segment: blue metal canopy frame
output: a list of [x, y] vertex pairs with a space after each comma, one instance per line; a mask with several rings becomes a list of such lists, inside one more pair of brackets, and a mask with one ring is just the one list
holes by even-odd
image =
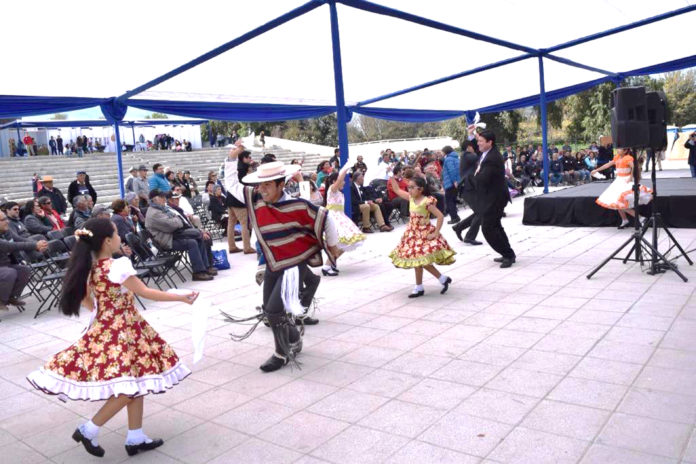
[[[101, 98], [15, 96], [0, 95], [0, 118], [54, 113], [100, 106], [107, 119], [106, 124], [115, 126], [116, 136], [120, 137], [118, 128], [129, 105], [143, 109], [206, 119], [253, 121], [274, 121], [317, 117], [336, 112], [342, 165], [348, 160], [348, 142], [346, 125], [353, 112], [377, 118], [411, 122], [443, 120], [470, 114], [475, 110], [433, 110], [382, 108], [367, 105], [481, 72], [528, 59], [538, 58], [540, 87], [539, 94], [476, 109], [482, 113], [508, 110], [540, 104], [544, 158], [544, 191], [548, 192], [548, 169], [546, 103], [583, 91], [601, 83], [611, 81], [619, 84], [625, 77], [672, 71], [696, 66], [696, 55], [686, 57], [629, 71], [618, 72], [602, 69], [555, 55], [556, 52], [619, 33], [694, 11], [696, 5], [692, 5], [546, 48], [538, 49], [481, 34], [364, 0], [311, 0], [306, 3], [144, 84], [117, 97]], [[336, 104], [324, 106], [306, 105], [248, 104], [235, 103], [152, 100], [133, 98], [138, 94], [215, 57], [229, 50], [317, 8], [327, 3], [330, 11]], [[519, 51], [520, 55], [368, 99], [351, 106], [345, 105], [336, 3], [373, 13], [396, 18], [431, 28]], [[546, 92], [544, 77], [544, 58], [604, 75], [605, 77]], [[120, 166], [120, 142], [117, 146]], [[350, 203], [346, 202], [349, 213]]]

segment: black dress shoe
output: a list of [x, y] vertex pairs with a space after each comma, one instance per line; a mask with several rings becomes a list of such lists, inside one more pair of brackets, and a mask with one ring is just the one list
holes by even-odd
[[483, 242], [472, 239], [464, 239], [463, 242], [470, 245], [474, 246], [478, 245], [482, 245], [482, 243]]
[[443, 284], [442, 283], [443, 287], [440, 293], [443, 294], [447, 292], [448, 288], [452, 281], [453, 280], [449, 277], [448, 276], [446, 280]]
[[274, 354], [265, 362], [259, 368], [264, 372], [272, 372], [280, 369], [285, 366], [288, 362], [288, 358], [282, 358], [278, 357]]
[[458, 227], [459, 226], [455, 225], [452, 227], [457, 237], [460, 241], [464, 241], [464, 239], [462, 237], [462, 235], [463, 229]]
[[462, 220], [459, 218], [455, 218], [457, 219], [451, 219], [447, 224], [451, 225], [456, 224]]
[[[501, 263], [502, 263], [506, 261], [506, 258], [502, 257], [497, 257], [499, 258], [494, 258], [494, 262]], [[517, 262], [516, 261], [516, 257], [512, 257], [514, 258], [508, 259], [513, 263]]]
[[81, 442], [88, 453], [94, 456], [99, 457], [103, 457], [105, 453], [104, 449], [100, 446], [94, 446], [91, 442], [91, 440], [85, 437], [79, 429], [78, 427], [72, 435], [73, 440], [79, 443]]
[[322, 271], [323, 276], [338, 276], [338, 272], [331, 269], [328, 270], [324, 269], [320, 270]]
[[413, 292], [408, 295], [408, 298], [415, 298], [420, 297], [424, 295], [424, 290], [421, 290], [417, 292]]
[[140, 444], [134, 445], [125, 445], [126, 452], [130, 456], [135, 456], [138, 452], [142, 451], [146, 451], [154, 449], [163, 445], [163, 439], [155, 439], [150, 442], [144, 442]]
[[503, 259], [501, 263], [500, 268], [508, 268], [512, 266], [512, 264], [516, 261], [513, 259]]
[[318, 319], [307, 316], [303, 317], [297, 317], [295, 318], [296, 324], [302, 324], [306, 326], [309, 325], [316, 325], [320, 322], [319, 321]]

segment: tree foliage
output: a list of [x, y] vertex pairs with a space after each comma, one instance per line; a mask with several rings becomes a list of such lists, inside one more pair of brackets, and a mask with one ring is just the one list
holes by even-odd
[[68, 119], [68, 115], [64, 113], [56, 113], [49, 119], [54, 120], [66, 120]]
[[145, 119], [167, 119], [169, 118], [167, 114], [156, 112], [154, 112], [149, 115], [146, 116]]
[[664, 80], [664, 91], [666, 95], [669, 109], [668, 116], [668, 122], [677, 126], [682, 126], [696, 122], [696, 71], [693, 69], [685, 71], [666, 73]]

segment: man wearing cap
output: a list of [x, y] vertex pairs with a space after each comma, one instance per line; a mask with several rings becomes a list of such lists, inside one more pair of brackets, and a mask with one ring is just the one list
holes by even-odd
[[[203, 242], [208, 262], [212, 265], [213, 261], [212, 248], [213, 241], [211, 236], [207, 231], [203, 230], [200, 224], [200, 219], [196, 217], [198, 223], [192, 219], [193, 215], [189, 216], [181, 206], [181, 201], [187, 199], [183, 198], [178, 186], [173, 190], [167, 192], [166, 196], [168, 209], [174, 211], [181, 219], [184, 224], [186, 229], [194, 229], [200, 232], [200, 238]], [[210, 272], [213, 275], [217, 275], [217, 269], [211, 266]], [[188, 235], [192, 235], [191, 231]]]
[[339, 253], [336, 227], [324, 208], [318, 207], [305, 200], [292, 198], [284, 192], [286, 178], [298, 173], [300, 165], [285, 165], [281, 162], [271, 162], [260, 165], [258, 170], [242, 179], [245, 184], [258, 184], [256, 188], [243, 186], [238, 178], [237, 156], [244, 151], [244, 147], [239, 145], [230, 151], [225, 166], [225, 183], [229, 194], [233, 195], [246, 206], [249, 221], [255, 233], [266, 263], [263, 285], [263, 316], [269, 323], [274, 334], [275, 352], [260, 368], [263, 372], [271, 372], [281, 368], [294, 358], [301, 349], [301, 335], [287, 314], [286, 303], [301, 305], [297, 299], [300, 283], [305, 281], [306, 272], [311, 272], [307, 265], [316, 267], [322, 264], [321, 250], [325, 251], [332, 261]]
[[36, 197], [49, 197], [53, 209], [60, 215], [65, 214], [67, 207], [67, 203], [65, 198], [61, 191], [53, 186], [53, 182], [54, 180], [52, 176], [43, 176], [41, 180], [42, 187], [37, 192]]
[[125, 181], [124, 185], [125, 191], [126, 193], [135, 191], [133, 189], [133, 184], [134, 180], [137, 176], [138, 169], [134, 166], [133, 165], [129, 170], [129, 175]]
[[149, 182], [147, 176], [148, 168], [144, 165], [140, 165], [138, 169], [138, 176], [133, 181], [133, 191], [139, 199], [139, 206], [142, 207], [146, 206], [148, 203], [150, 189], [149, 186]]
[[68, 202], [73, 205], [73, 200], [76, 196], [83, 195], [89, 195], [92, 199], [93, 203], [97, 203], [97, 193], [88, 181], [86, 173], [83, 169], [76, 172], [76, 180], [72, 181], [69, 186], [68, 191]]
[[200, 232], [196, 230], [197, 234], [186, 232], [186, 225], [179, 215], [166, 206], [166, 193], [154, 188], [149, 195], [151, 204], [147, 211], [145, 219], [145, 227], [152, 234], [156, 244], [166, 250], [187, 251], [193, 270], [192, 280], [197, 281], [203, 281], [212, 280], [216, 271], [209, 262], [204, 243], [200, 238]]

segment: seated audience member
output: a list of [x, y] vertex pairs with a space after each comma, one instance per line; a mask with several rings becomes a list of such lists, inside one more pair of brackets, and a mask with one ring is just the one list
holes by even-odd
[[162, 193], [171, 190], [171, 186], [169, 182], [165, 176], [165, 169], [163, 165], [159, 163], [155, 163], [153, 166], [153, 174], [148, 180], [149, 192], [155, 189], [159, 189]]
[[595, 152], [590, 152], [589, 155], [588, 155], [584, 157], [584, 161], [586, 169], [590, 172], [596, 169], [598, 164], [597, 159]]
[[558, 186], [563, 180], [563, 163], [558, 159], [559, 157], [557, 153], [554, 153], [552, 160], [549, 166], [549, 179], [550, 183], [554, 186]]
[[91, 216], [89, 197], [85, 195], [78, 195], [73, 198], [73, 210], [68, 220], [67, 225], [76, 228], [81, 228], [83, 225]]
[[393, 167], [391, 163], [391, 157], [390, 150], [386, 150], [382, 155], [381, 159], [379, 160], [376, 168], [375, 179], [381, 179], [385, 181], [388, 181], [392, 174]]
[[136, 229], [144, 227], [145, 220], [145, 216], [140, 206], [140, 201], [138, 197], [135, 193], [129, 193], [125, 195], [125, 200], [128, 204], [129, 214], [134, 225]]
[[[389, 181], [387, 184], [387, 198], [394, 209], [398, 209], [402, 218], [409, 218], [409, 201], [399, 197], [393, 190], [392, 185]], [[408, 180], [403, 177], [403, 173], [404, 169], [402, 165], [398, 164], [393, 171], [393, 176], [402, 190], [407, 191], [408, 189]]]
[[357, 160], [352, 169], [353, 171], [354, 172], [359, 170], [363, 172], [363, 174], [365, 174], [367, 170], [367, 165], [364, 163], [362, 155], [357, 155]]
[[577, 175], [580, 182], [585, 182], [589, 181], [590, 175], [590, 171], [588, 171], [586, 165], [584, 161], [583, 153], [579, 152], [576, 152], [575, 157], [575, 171]]
[[182, 217], [166, 205], [166, 193], [154, 188], [149, 194], [151, 203], [146, 215], [145, 225], [147, 230], [151, 233], [156, 244], [166, 250], [187, 251], [193, 270], [193, 281], [199, 281], [212, 280], [215, 271], [209, 262], [204, 243], [201, 239], [200, 231], [189, 229]]
[[115, 225], [119, 236], [123, 244], [127, 243], [126, 236], [129, 233], [137, 233], [135, 225], [130, 214], [130, 210], [125, 200], [121, 199], [116, 199], [111, 204], [112, 213], [111, 220]]
[[536, 159], [536, 155], [532, 155], [528, 162], [526, 164], [524, 169], [526, 175], [534, 186], [543, 186], [542, 172], [543, 168], [543, 164]]
[[570, 153], [563, 152], [563, 155], [561, 160], [563, 164], [563, 172], [564, 178], [566, 183], [570, 185], [576, 185], [579, 179], [579, 176], [575, 169], [576, 167], [576, 161], [572, 154]]
[[173, 190], [174, 193], [179, 195], [178, 206], [184, 213], [187, 219], [198, 229], [202, 229], [202, 224], [199, 216], [195, 214], [192, 206], [188, 199], [183, 194], [183, 186], [176, 186]]
[[45, 196], [38, 197], [39, 206], [43, 209], [46, 218], [50, 221], [53, 226], [53, 230], [59, 230], [64, 229], [65, 225], [61, 217], [57, 211], [53, 208], [52, 201], [49, 197]]
[[520, 155], [518, 162], [514, 163], [513, 168], [513, 177], [519, 181], [523, 192], [526, 187], [532, 181], [526, 170], [528, 163], [525, 155]]
[[91, 185], [88, 177], [84, 169], [76, 172], [76, 179], [69, 184], [67, 200], [69, 204], [74, 205], [73, 201], [76, 196], [83, 195], [89, 195], [92, 199], [93, 204], [97, 202], [97, 193]]
[[317, 173], [317, 185], [321, 186], [324, 184], [324, 180], [327, 176], [331, 174], [333, 168], [328, 161], [324, 161], [320, 163], [319, 170]]
[[29, 200], [24, 207], [24, 218], [23, 222], [27, 229], [32, 234], [39, 234], [44, 235], [53, 229], [53, 224], [46, 216], [44, 211], [39, 204], [37, 200]]
[[180, 207], [180, 202], [182, 198], [181, 194], [173, 191], [171, 191], [166, 194], [167, 200], [167, 208], [179, 215], [188, 230], [189, 235], [193, 235], [193, 231], [194, 229], [199, 232], [199, 239], [203, 241], [208, 262], [211, 267], [208, 272], [212, 275], [217, 275], [217, 270], [212, 265], [213, 261], [212, 248], [212, 236], [206, 231], [189, 221], [184, 211]]
[[226, 198], [223, 194], [221, 185], [214, 185], [213, 196], [210, 196], [210, 202], [207, 209], [211, 212], [211, 218], [224, 229], [225, 233], [227, 233], [227, 215], [228, 213], [226, 205]]
[[428, 163], [420, 176], [425, 178], [430, 193], [437, 201], [436, 207], [444, 214], [445, 210], [444, 193], [444, 189], [440, 178], [440, 170], [438, 162], [435, 160], [429, 163]]
[[33, 252], [44, 252], [47, 248], [47, 243], [45, 240], [35, 241], [30, 239], [22, 240], [15, 240], [7, 233], [9, 230], [9, 221], [4, 212], [0, 211], [0, 310], [8, 310], [7, 305], [25, 306], [25, 302], [19, 299], [31, 276], [31, 268], [27, 266], [21, 265], [19, 260], [15, 253], [20, 251]]
[[183, 174], [183, 177], [180, 183], [183, 189], [182, 193], [185, 198], [191, 198], [198, 195], [197, 185], [194, 179], [190, 176], [190, 171], [186, 170]]
[[202, 200], [202, 205], [205, 209], [209, 209], [210, 201], [211, 197], [214, 196], [214, 192], [215, 182], [211, 180], [206, 181], [204, 192], [202, 194], [201, 202]]
[[[17, 241], [31, 239], [35, 241], [44, 239], [43, 235], [36, 234], [32, 234], [20, 219], [20, 207], [18, 203], [13, 201], [9, 201], [3, 205], [2, 209], [5, 213], [9, 222], [9, 233], [12, 238]], [[29, 202], [33, 204], [33, 199]]]
[[95, 206], [91, 210], [91, 218], [110, 219], [111, 215], [111, 212], [109, 207], [100, 204]]
[[51, 201], [53, 208], [51, 208], [59, 214], [57, 215], [63, 215], [67, 210], [67, 203], [65, 198], [61, 191], [57, 188], [53, 187], [53, 176], [44, 176], [41, 180], [42, 187], [37, 192], [36, 197], [48, 197]]
[[354, 174], [351, 185], [351, 207], [353, 216], [353, 220], [357, 223], [357, 218], [362, 217], [362, 229], [364, 233], [372, 233], [370, 218], [370, 214], [374, 217], [381, 232], [387, 232], [393, 230], [393, 227], [386, 225], [379, 205], [368, 199], [364, 191], [363, 185], [364, 181], [364, 176], [360, 171]]
[[385, 223], [393, 231], [393, 227], [391, 224], [389, 219], [394, 207], [391, 202], [386, 201], [386, 187], [384, 187], [384, 191], [379, 191], [371, 185], [363, 185], [363, 193], [365, 198], [368, 202], [370, 201], [378, 205]]

